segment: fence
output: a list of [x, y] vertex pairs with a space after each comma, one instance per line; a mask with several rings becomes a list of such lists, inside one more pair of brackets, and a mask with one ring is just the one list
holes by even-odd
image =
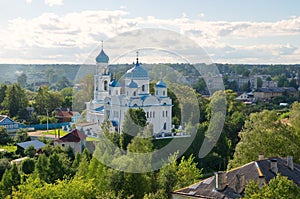
[[[53, 129], [62, 128], [64, 126], [69, 126], [70, 124], [70, 122], [65, 122], [61, 123], [49, 123], [48, 125], [48, 129]], [[22, 126], [25, 128], [34, 128], [36, 130], [46, 130], [47, 128], [47, 124], [38, 124], [34, 125]]]

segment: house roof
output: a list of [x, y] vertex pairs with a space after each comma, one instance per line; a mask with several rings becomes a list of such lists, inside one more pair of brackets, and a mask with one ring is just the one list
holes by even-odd
[[80, 142], [80, 141], [85, 139], [87, 136], [83, 133], [76, 129], [73, 130], [73, 131], [60, 138], [59, 138], [54, 141], [61, 142]]
[[[14, 123], [14, 121], [10, 118], [8, 116], [5, 115], [0, 115], [0, 123], [1, 123], [5, 121], [5, 123], [9, 122], [9, 123]], [[5, 120], [6, 120], [6, 121]]]
[[17, 146], [22, 147], [20, 148], [26, 149], [30, 146], [34, 146], [35, 149], [40, 149], [44, 147], [45, 145], [44, 143], [38, 140], [34, 140], [25, 142], [17, 143]]
[[60, 118], [60, 117], [67, 118], [72, 118], [73, 116], [74, 115], [78, 113], [79, 112], [67, 111], [60, 110], [56, 113], [55, 117]]
[[287, 161], [286, 159], [275, 157], [277, 158], [270, 158], [251, 162], [247, 164], [242, 166], [226, 172], [227, 184], [225, 188], [221, 191], [215, 190], [215, 176], [206, 179], [184, 188], [175, 191], [171, 194], [186, 196], [186, 197], [197, 198], [239, 198], [243, 196], [244, 192], [244, 188], [237, 192], [236, 189], [237, 179], [237, 175], [241, 175], [245, 176], [245, 182], [248, 182], [250, 180], [254, 180], [255, 182], [259, 182], [260, 175], [266, 183], [267, 183], [277, 175], [271, 171], [270, 166], [272, 160], [276, 159], [277, 161], [278, 172], [283, 176], [287, 177], [291, 180], [300, 188], [300, 164], [294, 164], [294, 170], [291, 170], [287, 165]]

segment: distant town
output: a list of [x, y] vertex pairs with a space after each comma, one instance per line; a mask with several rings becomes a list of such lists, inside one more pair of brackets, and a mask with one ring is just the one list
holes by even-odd
[[[0, 71], [3, 75], [0, 91], [0, 158], [1, 198], [9, 196], [16, 198], [23, 197], [34, 198], [36, 193], [40, 197], [54, 194], [53, 197], [62, 196], [65, 187], [74, 187], [83, 198], [126, 198], [130, 196], [134, 198], [238, 198], [242, 197], [251, 198], [251, 193], [255, 191], [263, 197], [267, 194], [272, 194], [280, 187], [265, 189], [264, 185], [275, 183], [285, 183], [293, 192], [295, 197], [299, 196], [300, 162], [299, 150], [300, 142], [299, 114], [300, 110], [300, 65], [252, 65], [214, 64], [217, 69], [202, 76], [191, 64], [154, 64], [142, 64], [142, 57], [137, 57], [132, 64], [109, 65], [109, 58], [102, 49], [96, 59], [96, 65], [0, 65]], [[126, 151], [143, 153], [161, 149], [174, 139], [190, 140], [191, 144], [180, 158], [174, 153], [168, 157], [173, 160], [155, 173], [125, 173], [106, 166], [99, 159], [91, 154], [109, 154], [112, 150], [103, 145], [103, 136], [107, 137], [115, 146]], [[225, 120], [224, 127], [215, 145], [206, 157], [200, 159], [198, 154], [210, 128], [217, 124], [210, 124], [211, 118], [216, 118], [216, 114], [224, 114]], [[215, 113], [211, 112], [214, 103], [223, 99], [223, 93], [226, 97], [224, 112]], [[77, 74], [81, 67], [87, 67], [92, 73], [79, 78]], [[142, 166], [134, 157], [125, 163], [131, 168]], [[168, 67], [180, 72], [180, 77], [168, 74]], [[200, 114], [198, 119], [194, 113], [194, 104], [199, 107]], [[185, 92], [183, 96], [176, 96], [174, 88]], [[115, 163], [123, 161], [126, 153], [115, 159]], [[73, 198], [70, 192], [64, 193], [66, 198]], [[130, 126], [130, 120], [141, 128]], [[125, 76], [124, 84], [117, 80]], [[212, 67], [202, 63], [201, 67]], [[225, 86], [223, 91], [215, 89]], [[196, 99], [190, 98], [194, 94]], [[196, 129], [193, 136], [192, 129]], [[44, 190], [44, 186], [50, 187]]]

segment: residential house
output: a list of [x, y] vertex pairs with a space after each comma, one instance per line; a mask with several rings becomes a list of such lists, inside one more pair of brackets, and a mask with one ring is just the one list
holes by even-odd
[[271, 87], [269, 88], [261, 88], [257, 89], [254, 93], [254, 97], [257, 99], [271, 99], [275, 97], [282, 96], [285, 94], [291, 95], [293, 96], [297, 96], [298, 92], [294, 87], [275, 87], [271, 88]]
[[54, 117], [58, 119], [58, 122], [76, 122], [82, 119], [81, 115], [80, 114], [80, 113], [74, 111], [66, 110], [59, 109]]
[[86, 135], [80, 131], [76, 129], [74, 129], [74, 130], [62, 137], [54, 140], [54, 146], [56, 146], [58, 145], [64, 148], [66, 148], [71, 147], [75, 155], [77, 152], [81, 153], [85, 147], [86, 143]]
[[37, 153], [38, 152], [45, 146], [45, 143], [42, 142], [38, 140], [31, 140], [33, 141], [29, 141], [18, 143], [17, 144], [17, 150], [19, 151], [23, 151], [27, 149], [28, 147], [33, 146]]
[[21, 128], [22, 128], [22, 124], [19, 123], [12, 120], [12, 119], [5, 115], [0, 115], [0, 128], [1, 126], [6, 128], [7, 130], [7, 132], [15, 132]]
[[251, 92], [247, 93], [245, 92], [243, 93], [236, 98], [238, 101], [247, 102], [251, 102], [255, 101], [255, 99], [253, 93]]
[[288, 156], [286, 159], [277, 157], [273, 158], [269, 158], [265, 159], [261, 154], [259, 160], [251, 162], [240, 167], [231, 170], [226, 172], [222, 171], [216, 172], [214, 176], [208, 178], [187, 187], [172, 192], [172, 198], [175, 199], [198, 198], [222, 199], [225, 198], [232, 199], [236, 198], [240, 198], [244, 196], [244, 191], [247, 183], [251, 180], [258, 182], [260, 186], [266, 185], [279, 173], [283, 176], [287, 177], [291, 180], [300, 188], [300, 164], [294, 164], [291, 156]]

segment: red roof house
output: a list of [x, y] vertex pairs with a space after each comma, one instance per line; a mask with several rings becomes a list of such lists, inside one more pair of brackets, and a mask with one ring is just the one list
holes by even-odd
[[68, 148], [70, 146], [73, 150], [74, 154], [78, 153], [77, 152], [81, 153], [85, 147], [86, 143], [86, 138], [87, 136], [82, 132], [77, 129], [75, 129], [71, 132], [60, 138], [54, 140], [54, 144], [55, 146], [58, 145], [64, 148]]

